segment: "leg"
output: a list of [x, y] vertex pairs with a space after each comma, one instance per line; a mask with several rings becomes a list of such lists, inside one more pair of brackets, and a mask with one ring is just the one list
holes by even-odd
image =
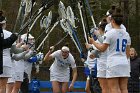
[[102, 93], [109, 93], [108, 84], [107, 83], [107, 79], [105, 78], [98, 78], [98, 80], [100, 84], [102, 91]]
[[5, 93], [6, 89], [6, 85], [8, 78], [2, 77], [0, 77], [0, 93]]
[[68, 90], [68, 82], [63, 82], [62, 85], [62, 90], [61, 88], [62, 93], [66, 93]]
[[22, 81], [21, 83], [21, 81], [16, 81], [14, 85], [13, 89], [11, 93], [18, 93], [21, 86]]
[[60, 83], [57, 81], [52, 81], [53, 93], [60, 93], [61, 92], [60, 89]]
[[6, 93], [11, 93], [14, 85], [14, 81], [13, 83], [7, 83], [6, 86]]
[[120, 89], [121, 93], [128, 93], [127, 85], [128, 83], [128, 78], [126, 77], [121, 77], [119, 80]]
[[85, 89], [86, 93], [90, 93], [90, 79], [88, 75], [86, 82], [86, 86]]
[[119, 83], [119, 78], [108, 78], [107, 81], [109, 89], [109, 92], [112, 93], [122, 93], [120, 92]]

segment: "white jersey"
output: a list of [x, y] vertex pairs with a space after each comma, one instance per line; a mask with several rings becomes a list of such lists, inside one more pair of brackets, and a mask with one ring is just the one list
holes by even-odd
[[[111, 23], [110, 23], [106, 25], [105, 28], [105, 32], [107, 32], [111, 30], [112, 29], [114, 28], [112, 27]], [[121, 23], [120, 28], [126, 30], [125, 26], [122, 24]]]
[[15, 61], [14, 59], [15, 65], [15, 67], [16, 71], [14, 72], [22, 72], [23, 74], [24, 70], [24, 60]]
[[[3, 49], [3, 66], [13, 67], [12, 66], [12, 64], [10, 52], [10, 48], [5, 48], [7, 49]], [[4, 39], [5, 39], [11, 36], [12, 33], [4, 29], [3, 31], [4, 35]]]
[[88, 67], [90, 70], [95, 67], [95, 65], [97, 62], [97, 58], [94, 58], [92, 59], [89, 57], [91, 53], [90, 52], [89, 50], [88, 53], [88, 54], [87, 58], [86, 63], [88, 66]]
[[110, 67], [116, 66], [117, 65], [128, 64], [126, 53], [126, 47], [127, 45], [131, 45], [131, 40], [129, 34], [123, 29], [112, 29], [112, 30], [107, 32], [105, 35], [105, 39], [103, 43], [105, 43], [109, 44], [108, 53], [107, 61], [107, 65]]
[[51, 55], [54, 59], [55, 57], [55, 60], [53, 64], [52, 64], [50, 68], [51, 72], [54, 72], [52, 73], [61, 77], [66, 75], [66, 76], [70, 73], [69, 68], [70, 64], [72, 68], [76, 68], [76, 66], [74, 58], [70, 52], [68, 58], [64, 59], [63, 59], [61, 54], [61, 50], [58, 50], [51, 54]]
[[[107, 66], [106, 67], [107, 61], [107, 52], [109, 50], [105, 50], [107, 51], [102, 52], [99, 53], [99, 58], [97, 60], [97, 77], [99, 77], [106, 78], [106, 74]], [[98, 38], [96, 41], [98, 43], [102, 43], [98, 41]], [[104, 40], [104, 35], [102, 37]]]

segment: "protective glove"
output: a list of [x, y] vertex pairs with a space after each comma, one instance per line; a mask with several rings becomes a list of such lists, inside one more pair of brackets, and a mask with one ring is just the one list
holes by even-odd
[[88, 67], [88, 62], [86, 60], [84, 63], [84, 67]]

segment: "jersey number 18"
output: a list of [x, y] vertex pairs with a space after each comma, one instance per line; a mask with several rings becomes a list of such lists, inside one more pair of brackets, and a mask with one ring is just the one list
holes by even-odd
[[[127, 40], [125, 39], [122, 40], [122, 41], [119, 39], [117, 39], [117, 46], [116, 51], [120, 52], [120, 48], [122, 52], [125, 52], [127, 44]], [[120, 46], [120, 42], [122, 42], [122, 46]]]

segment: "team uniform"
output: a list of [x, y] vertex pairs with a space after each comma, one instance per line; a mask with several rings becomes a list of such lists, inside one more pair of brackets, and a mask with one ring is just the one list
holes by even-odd
[[11, 73], [12, 71], [12, 77], [8, 78], [7, 84], [8, 83], [14, 83], [15, 81], [15, 73], [16, 69], [15, 68], [15, 63], [13, 59], [12, 62], [12, 68]]
[[76, 68], [76, 66], [74, 58], [70, 52], [69, 55], [66, 59], [63, 59], [61, 54], [61, 50], [58, 50], [56, 51], [49, 56], [53, 56], [51, 57], [55, 58], [55, 60], [53, 64], [51, 65], [50, 70], [50, 81], [66, 82], [68, 82], [70, 78], [70, 71], [69, 66], [71, 65], [72, 68]]
[[15, 70], [16, 68], [15, 75], [15, 81], [21, 81], [22, 82], [23, 81], [24, 69], [24, 60], [18, 60], [20, 61], [15, 61]]
[[[97, 76], [94, 74], [97, 72], [96, 70], [97, 70], [96, 66], [97, 62], [97, 58], [93, 58], [93, 59], [89, 57], [91, 54], [91, 53], [92, 52], [88, 51], [87, 61], [86, 59], [85, 64], [88, 66], [86, 67], [85, 68], [85, 73], [87, 77], [87, 80], [91, 74], [93, 74], [95, 75], [91, 75], [95, 77]], [[91, 73], [94, 72], [96, 72], [95, 73]]]
[[106, 76], [107, 78], [118, 77], [129, 77], [130, 75], [130, 70], [129, 65], [126, 54], [126, 47], [127, 45], [131, 45], [131, 42], [129, 34], [125, 31], [127, 30], [121, 29], [112, 29], [105, 34], [105, 39], [103, 43], [109, 44], [109, 46], [107, 56], [107, 69]]
[[[97, 60], [97, 77], [102, 78], [106, 78], [106, 74], [107, 66], [106, 67], [107, 59], [107, 50], [103, 52], [100, 52], [99, 54], [99, 58]], [[100, 43], [97, 39], [96, 42]], [[104, 38], [104, 36], [101, 37]]]
[[[105, 32], [111, 31], [110, 30], [114, 27], [112, 27], [111, 23], [108, 23], [105, 28]], [[122, 24], [121, 23], [120, 28], [126, 30], [125, 26]]]
[[[12, 64], [10, 52], [10, 48], [5, 48], [7, 49], [3, 49], [3, 74], [0, 74], [0, 77], [11, 77], [12, 76], [11, 72], [12, 74]], [[3, 28], [4, 38], [5, 39], [11, 36], [12, 33], [4, 29]]]
[[31, 77], [32, 65], [34, 64], [27, 61], [24, 61], [24, 72], [27, 73], [29, 81], [30, 83], [31, 79]]

